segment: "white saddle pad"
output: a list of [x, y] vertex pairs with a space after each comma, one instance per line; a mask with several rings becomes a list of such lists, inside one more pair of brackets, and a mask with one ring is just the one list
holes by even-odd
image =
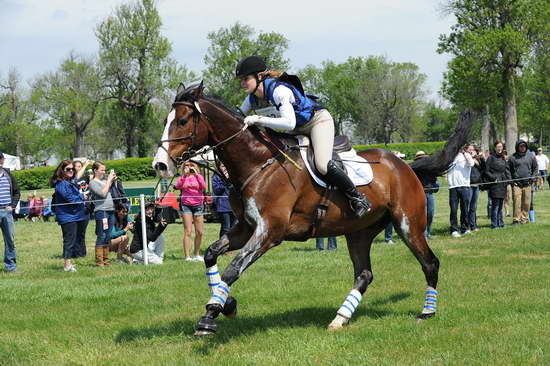
[[[345, 166], [349, 177], [356, 186], [368, 185], [373, 179], [373, 173], [371, 165], [365, 159], [358, 155], [354, 149], [344, 152], [338, 154]], [[312, 176], [316, 183], [323, 187], [326, 187], [326, 183], [318, 176], [314, 172], [307, 159], [307, 146], [309, 146], [309, 137], [300, 135], [296, 137], [301, 148], [300, 149], [301, 156], [311, 176]]]

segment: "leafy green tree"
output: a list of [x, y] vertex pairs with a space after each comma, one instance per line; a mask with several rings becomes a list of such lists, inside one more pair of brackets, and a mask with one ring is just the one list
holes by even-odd
[[456, 112], [449, 108], [443, 108], [430, 101], [424, 106], [424, 110], [422, 118], [425, 124], [425, 140], [431, 142], [447, 140], [449, 132], [453, 130], [457, 117]]
[[99, 57], [108, 96], [118, 101], [119, 116], [125, 117], [111, 120], [111, 123], [119, 123], [119, 131], [123, 131], [127, 156], [145, 155], [149, 149], [147, 136], [150, 130], [158, 128], [155, 122], [150, 119], [152, 105], [156, 99], [167, 93], [171, 93], [179, 83], [194, 79], [195, 75], [184, 66], [180, 66], [169, 56], [172, 48], [170, 42], [160, 33], [162, 22], [153, 0], [141, 0], [137, 2], [118, 6], [113, 13], [97, 26], [96, 35], [100, 44]]
[[96, 63], [93, 59], [77, 55], [72, 53], [63, 61], [57, 71], [44, 74], [36, 79], [33, 88], [33, 95], [40, 105], [41, 112], [45, 113], [48, 117], [49, 126], [53, 128], [59, 128], [73, 137], [69, 144], [71, 148], [70, 156], [77, 157], [85, 155], [85, 133], [94, 120], [99, 105], [105, 98], [98, 69]]
[[[448, 0], [446, 4], [446, 10], [456, 16], [457, 23], [453, 26], [450, 35], [441, 35], [438, 51], [450, 53], [462, 59], [456, 63], [463, 64], [456, 76], [456, 80], [463, 82], [469, 72], [481, 73], [485, 75], [475, 75], [461, 87], [458, 82], [455, 87], [462, 90], [463, 94], [471, 96], [476, 94], [471, 89], [476, 80], [484, 83], [477, 83], [477, 87], [483, 88], [490, 84], [498, 87], [498, 94], [502, 99], [505, 134], [509, 152], [514, 152], [514, 144], [518, 136], [517, 107], [517, 84], [518, 74], [538, 37], [541, 26], [541, 19], [548, 19], [549, 12], [547, 0]], [[473, 101], [469, 100], [464, 100], [465, 105]], [[496, 83], [492, 83], [496, 78], [501, 79]]]
[[266, 33], [261, 32], [257, 34], [252, 27], [238, 23], [228, 28], [222, 28], [208, 34], [210, 46], [203, 60], [207, 67], [203, 74], [209, 92], [218, 96], [231, 105], [240, 106], [245, 97], [244, 93], [240, 88], [239, 82], [235, 77], [235, 68], [239, 60], [245, 56], [256, 55], [264, 58], [268, 67], [272, 69], [287, 70], [290, 62], [282, 56], [288, 47], [288, 41], [283, 35], [274, 32]]

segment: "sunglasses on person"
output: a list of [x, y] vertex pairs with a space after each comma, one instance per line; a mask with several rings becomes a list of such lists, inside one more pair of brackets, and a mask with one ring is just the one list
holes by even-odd
[[70, 171], [74, 171], [75, 169], [71, 167], [72, 168], [65, 168], [64, 171], [69, 172]]

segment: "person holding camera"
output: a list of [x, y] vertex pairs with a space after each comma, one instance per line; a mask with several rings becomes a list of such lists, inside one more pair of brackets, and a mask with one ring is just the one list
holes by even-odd
[[94, 217], [96, 222], [96, 245], [95, 249], [97, 266], [107, 266], [111, 264], [108, 261], [109, 246], [111, 241], [111, 233], [115, 222], [114, 205], [110, 191], [110, 187], [117, 178], [113, 168], [106, 177], [106, 166], [100, 162], [95, 162], [92, 167], [93, 174], [93, 178], [90, 182], [89, 188], [92, 194], [92, 199], [95, 203]]
[[[200, 249], [203, 233], [203, 228], [204, 196], [203, 192], [206, 187], [204, 177], [200, 174], [196, 164], [188, 161], [182, 166], [182, 174], [176, 183], [175, 188], [181, 191], [180, 198], [181, 214], [184, 226], [183, 246], [185, 261], [205, 261], [200, 254]], [[192, 227], [195, 226], [194, 252], [194, 256], [190, 258], [190, 248]]]
[[[86, 174], [86, 169], [89, 164], [94, 162], [90, 160], [86, 160], [84, 164], [78, 160], [73, 161], [74, 170], [75, 168], [74, 179], [76, 184], [80, 189], [80, 193], [89, 193], [89, 187], [90, 177]], [[85, 239], [86, 228], [85, 230], [79, 234], [81, 235], [78, 239], [77, 247], [76, 249], [77, 253], [77, 257], [86, 257], [87, 253]], [[85, 206], [88, 219], [85, 223], [86, 226], [87, 227], [90, 216], [93, 212], [93, 203], [89, 199], [85, 202]]]
[[[163, 264], [165, 240], [162, 234], [168, 225], [167, 221], [162, 218], [155, 218], [155, 202], [147, 202], [145, 205], [145, 221], [147, 253], [147, 259], [149, 264]], [[145, 259], [143, 250], [142, 225], [141, 213], [135, 216], [134, 225], [134, 235], [130, 247], [130, 252], [135, 264], [143, 264]], [[158, 226], [156, 223], [158, 220]]]
[[[475, 163], [469, 149], [471, 145], [467, 143], [459, 152], [455, 158], [447, 174], [449, 189], [450, 221], [450, 228], [451, 236], [455, 238], [461, 237], [461, 234], [467, 234], [471, 233], [469, 219], [469, 206], [471, 199], [470, 176], [471, 170]], [[459, 230], [457, 217], [459, 205], [461, 210], [460, 221], [461, 226]]]
[[115, 203], [115, 223], [112, 230], [111, 235], [110, 251], [117, 253], [117, 260], [123, 263], [132, 264], [132, 257], [129, 250], [129, 241], [128, 232], [133, 231], [134, 229], [134, 222], [128, 214], [128, 208], [124, 205], [120, 203]]

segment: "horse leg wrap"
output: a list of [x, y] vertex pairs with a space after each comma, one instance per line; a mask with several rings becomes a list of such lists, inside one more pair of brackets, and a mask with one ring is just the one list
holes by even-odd
[[353, 289], [347, 296], [343, 304], [342, 304], [337, 312], [337, 314], [344, 317], [348, 319], [352, 316], [357, 307], [361, 301], [362, 297], [361, 293], [357, 290]]
[[213, 266], [206, 269], [206, 275], [208, 280], [208, 284], [211, 294], [215, 293], [214, 292], [214, 288], [218, 286], [221, 282], [221, 277], [218, 269], [217, 264], [213, 265]]
[[230, 288], [225, 282], [221, 281], [220, 282], [217, 286], [213, 287], [212, 288], [212, 295], [210, 299], [207, 304], [208, 305], [214, 304], [218, 304], [223, 308], [226, 302], [227, 298], [229, 294]]
[[428, 287], [426, 292], [426, 296], [424, 306], [422, 313], [423, 314], [432, 314], [436, 312], [437, 308], [437, 297], [438, 293], [436, 289], [432, 287]]

